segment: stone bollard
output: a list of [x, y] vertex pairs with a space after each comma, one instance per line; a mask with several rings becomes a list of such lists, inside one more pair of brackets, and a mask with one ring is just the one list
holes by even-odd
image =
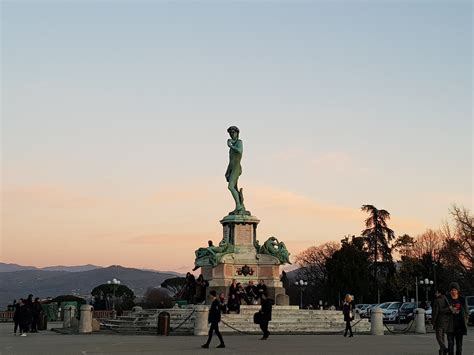
[[72, 326], [72, 318], [74, 318], [76, 314], [76, 307], [73, 305], [66, 305], [64, 308], [63, 328], [71, 328]]
[[425, 334], [426, 333], [425, 320], [425, 310], [422, 308], [417, 308], [415, 311], [415, 333], [421, 334]]
[[203, 305], [196, 305], [195, 308], [196, 315], [195, 320], [194, 331], [194, 335], [207, 335], [208, 333], [208, 322], [209, 306]]
[[384, 335], [383, 314], [383, 310], [377, 307], [378, 308], [373, 309], [371, 313], [371, 335]]
[[93, 307], [89, 305], [82, 305], [80, 308], [80, 313], [81, 311], [80, 318], [79, 329], [79, 333], [92, 333], [92, 327], [93, 311]]

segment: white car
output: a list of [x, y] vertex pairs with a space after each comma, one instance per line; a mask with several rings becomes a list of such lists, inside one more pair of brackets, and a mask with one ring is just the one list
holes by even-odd
[[432, 309], [431, 307], [429, 308], [425, 311], [425, 318], [427, 321], [431, 321], [432, 319]]
[[[399, 309], [403, 303], [404, 302], [388, 302], [379, 306], [382, 310], [383, 314], [383, 321], [386, 322], [396, 322], [398, 318], [398, 313]], [[389, 304], [385, 306], [386, 303], [387, 304], [387, 303]], [[382, 309], [382, 305], [384, 305], [384, 306]]]

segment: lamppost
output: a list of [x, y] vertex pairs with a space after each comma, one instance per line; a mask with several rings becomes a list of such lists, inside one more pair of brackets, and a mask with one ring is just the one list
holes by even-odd
[[295, 285], [300, 288], [300, 309], [304, 308], [303, 307], [303, 292], [305, 288], [308, 284], [308, 282], [301, 279], [301, 280], [295, 282]]
[[428, 302], [428, 292], [430, 289], [430, 285], [431, 287], [434, 283], [434, 281], [427, 278], [423, 279], [425, 280], [420, 280], [420, 285], [424, 286], [425, 287], [426, 297], [426, 305]]
[[121, 283], [121, 281], [115, 278], [106, 282], [108, 283], [106, 284], [112, 285], [113, 294], [112, 303], [112, 309], [115, 314], [115, 293], [117, 288]]

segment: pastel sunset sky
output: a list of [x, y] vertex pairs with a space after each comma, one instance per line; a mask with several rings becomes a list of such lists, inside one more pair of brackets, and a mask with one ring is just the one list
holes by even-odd
[[254, 2], [120, 1], [2, 1], [1, 239], [0, 261], [38, 266], [87, 264], [132, 266], [184, 272], [193, 267], [194, 251], [212, 238], [216, 244], [223, 235], [219, 220], [235, 207], [224, 177], [228, 161], [227, 126], [238, 125], [244, 145], [243, 173], [238, 184], [244, 188], [246, 207], [261, 220], [257, 236], [261, 242], [273, 235], [284, 241], [293, 256], [309, 246], [359, 233], [363, 228], [362, 203], [388, 210], [393, 215], [389, 224], [398, 235], [406, 233], [414, 236], [443, 223], [453, 202], [472, 209], [473, 128], [472, 123], [472, 6], [470, 1], [419, 1], [258, 1]]

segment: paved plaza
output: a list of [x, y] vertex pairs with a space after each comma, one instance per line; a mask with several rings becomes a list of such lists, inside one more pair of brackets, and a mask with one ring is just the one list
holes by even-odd
[[[226, 349], [215, 349], [218, 343], [217, 338], [212, 340], [211, 349], [201, 349], [200, 345], [205, 341], [205, 337], [189, 336], [176, 336], [162, 337], [146, 335], [128, 335], [106, 334], [78, 335], [63, 335], [50, 331], [44, 331], [38, 334], [30, 334], [26, 337], [12, 336], [12, 323], [0, 323], [0, 355], [19, 354], [59, 354], [63, 355], [72, 354], [84, 355], [91, 354], [203, 354], [211, 353], [234, 354], [366, 354], [374, 355], [437, 354], [437, 349], [434, 334], [416, 335], [389, 335], [381, 336], [357, 335], [353, 338], [345, 338], [341, 335], [275, 335], [264, 341], [260, 341], [260, 336], [254, 335], [230, 335], [225, 337]], [[468, 336], [464, 338], [464, 355], [474, 355], [474, 328], [470, 327]]]

